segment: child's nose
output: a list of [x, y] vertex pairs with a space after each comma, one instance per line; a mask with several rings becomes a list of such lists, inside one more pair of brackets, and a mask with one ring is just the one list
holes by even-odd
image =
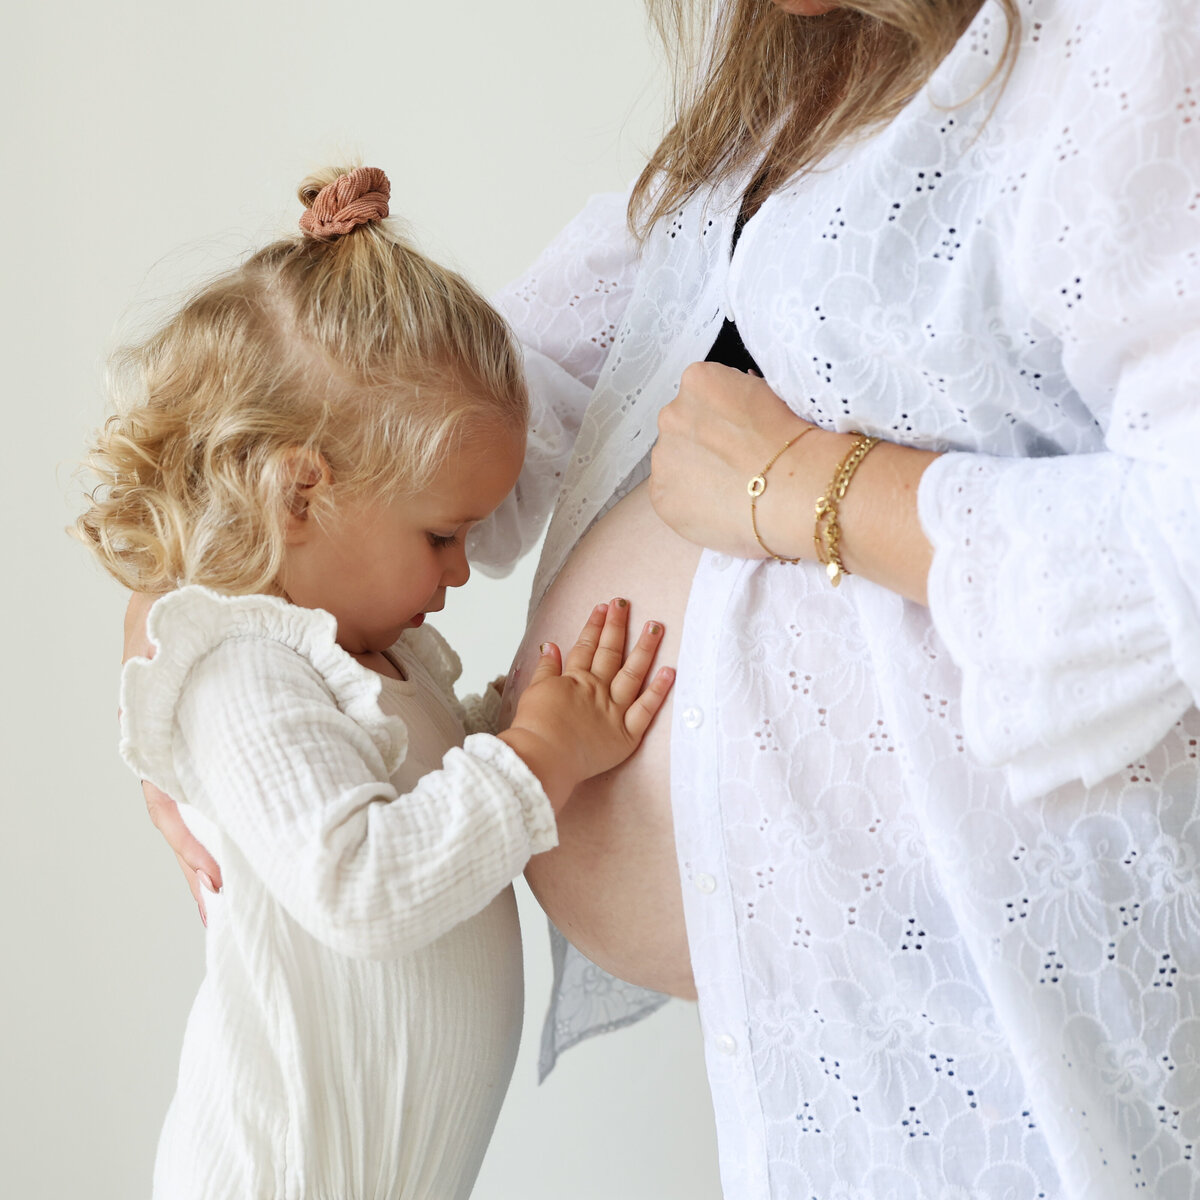
[[465, 584], [470, 576], [470, 566], [465, 552], [460, 545], [450, 562], [446, 565], [443, 575], [444, 585], [448, 587], [459, 587]]

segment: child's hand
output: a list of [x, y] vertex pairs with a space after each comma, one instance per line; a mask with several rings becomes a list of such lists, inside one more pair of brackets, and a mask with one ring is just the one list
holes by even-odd
[[673, 668], [661, 668], [645, 683], [663, 632], [661, 624], [648, 621], [628, 657], [624, 654], [629, 608], [627, 600], [619, 599], [595, 608], [562, 667], [558, 646], [545, 642], [536, 669], [516, 709], [511, 726], [499, 736], [519, 754], [542, 783], [556, 813], [578, 784], [619, 764], [636, 749], [671, 688], [675, 675]]

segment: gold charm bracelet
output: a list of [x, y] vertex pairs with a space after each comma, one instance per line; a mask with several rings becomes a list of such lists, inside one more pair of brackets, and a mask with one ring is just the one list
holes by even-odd
[[809, 425], [783, 445], [781, 449], [768, 461], [761, 471], [750, 479], [747, 485], [747, 491], [751, 498], [751, 523], [756, 541], [768, 557], [778, 562], [794, 565], [802, 561], [800, 557], [792, 558], [779, 555], [770, 550], [763, 541], [758, 530], [756, 509], [758, 499], [765, 492], [767, 485], [767, 473], [779, 458], [792, 446], [802, 438], [815, 430], [816, 426]]
[[879, 438], [858, 434], [853, 447], [839, 465], [823, 496], [816, 501], [815, 512], [814, 541], [818, 560], [825, 565], [831, 585], [837, 587], [844, 575], [850, 574], [841, 559], [840, 544], [839, 504], [844, 497], [854, 474], [868, 453], [880, 442]]

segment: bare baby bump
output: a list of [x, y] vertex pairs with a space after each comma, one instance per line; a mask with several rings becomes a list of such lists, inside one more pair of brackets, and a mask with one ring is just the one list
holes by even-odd
[[[556, 926], [591, 960], [622, 979], [684, 998], [696, 997], [686, 939], [670, 806], [669, 755], [672, 698], [668, 698], [638, 751], [617, 768], [578, 787], [558, 819], [559, 847], [532, 858], [524, 873], [532, 891]], [[676, 664], [684, 612], [701, 549], [679, 538], [654, 514], [644, 483], [606, 514], [582, 540], [532, 616], [513, 665], [521, 670], [505, 692], [508, 711], [535, 667], [538, 646], [548, 639], [568, 650], [594, 604], [622, 595], [630, 601], [631, 642], [646, 620], [659, 620], [666, 630], [656, 665]]]

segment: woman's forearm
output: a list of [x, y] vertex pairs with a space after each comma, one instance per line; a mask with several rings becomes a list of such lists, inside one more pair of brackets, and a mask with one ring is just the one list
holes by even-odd
[[[937, 454], [881, 441], [863, 458], [838, 506], [839, 554], [845, 569], [920, 603], [927, 604], [927, 581], [933, 550], [919, 523], [916, 494], [923, 473]], [[770, 470], [767, 490], [757, 504], [757, 520], [764, 543], [779, 556], [816, 559], [816, 502], [825, 495], [839, 465], [854, 448], [855, 436], [816, 429], [785, 454]], [[745, 521], [749, 527], [749, 496], [743, 502]]]
[[[678, 395], [659, 415], [659, 439], [653, 451], [651, 493], [657, 513], [681, 536], [708, 548], [748, 558], [762, 558], [769, 552], [781, 557], [817, 561], [816, 507], [856, 443], [856, 435], [828, 432], [799, 419], [762, 380], [717, 364], [695, 364], [684, 372]], [[874, 446], [854, 472], [838, 505], [838, 555], [845, 569], [924, 605], [933, 550], [921, 527], [917, 505], [917, 485], [936, 454], [883, 442]], [[753, 523], [748, 483], [770, 463], [763, 490], [756, 500]], [[823, 539], [823, 557], [828, 557], [829, 539]]]

